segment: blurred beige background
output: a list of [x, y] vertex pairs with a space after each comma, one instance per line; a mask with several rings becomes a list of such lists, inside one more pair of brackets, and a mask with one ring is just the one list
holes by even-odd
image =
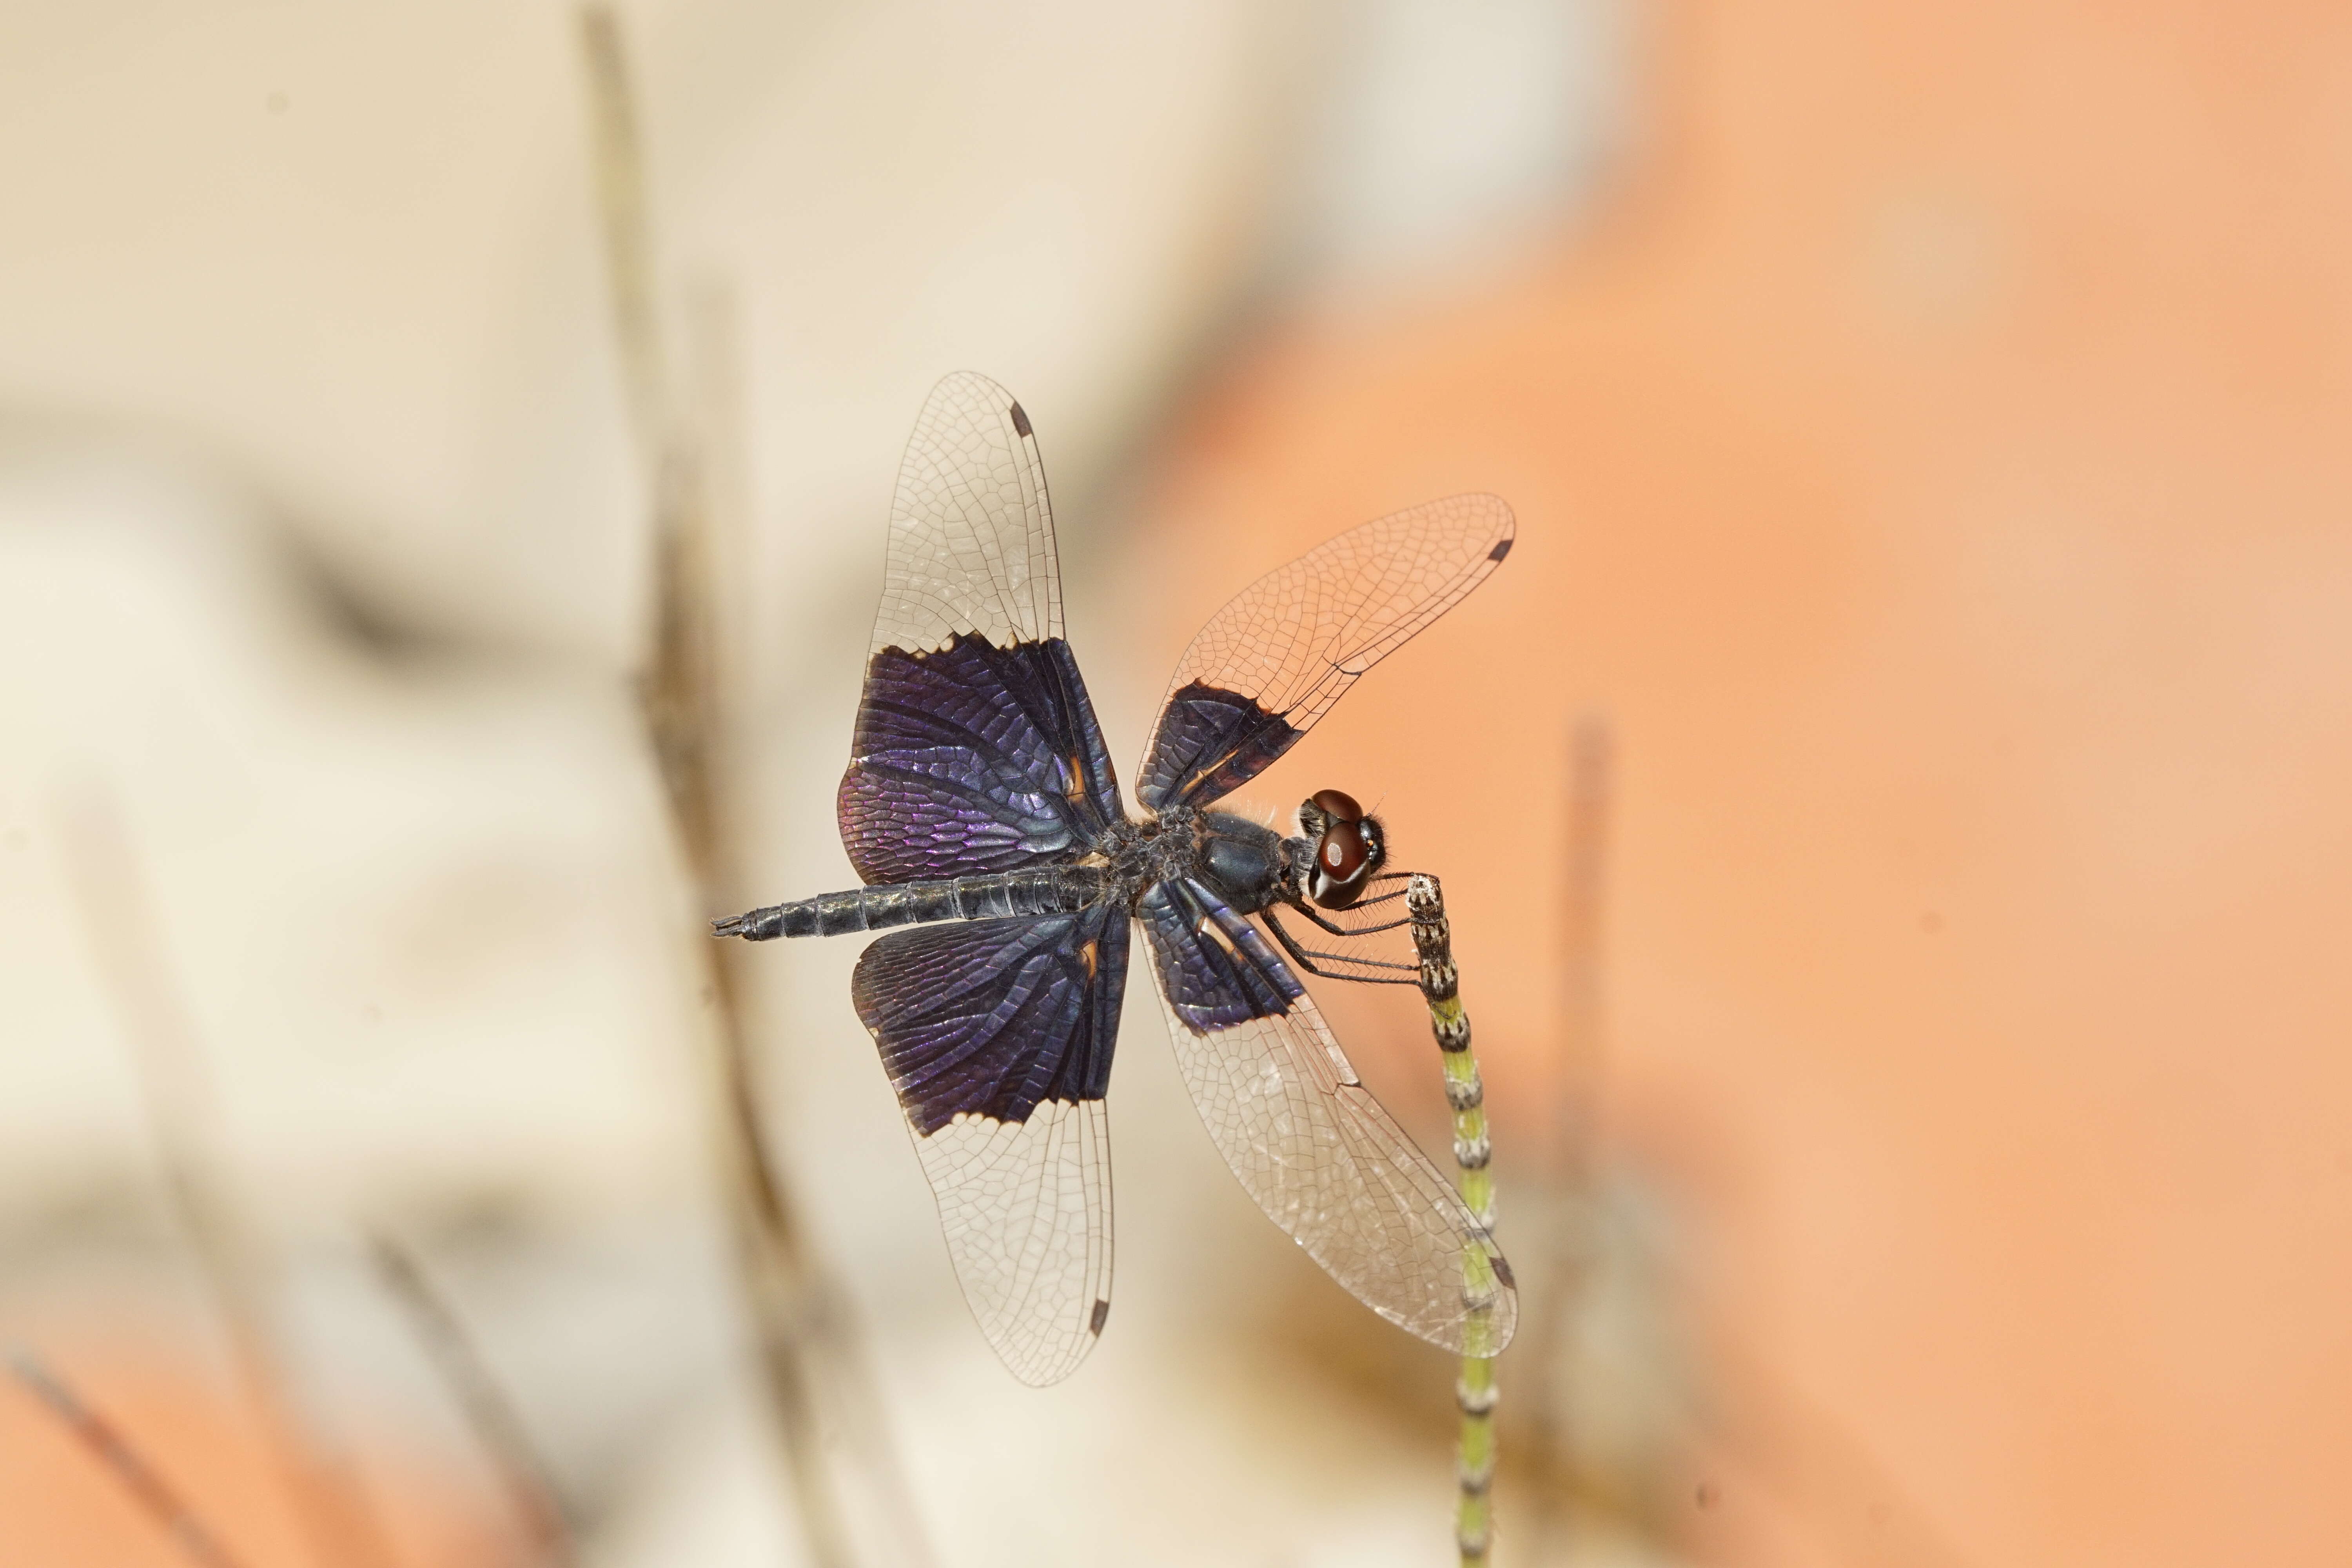
[[[1246, 580], [1353, 521], [1454, 489], [1503, 492], [1522, 520], [1508, 569], [1354, 694], [1250, 799], [1274, 811], [1326, 784], [1381, 802], [1401, 858], [1444, 875], [1497, 1125], [1504, 1228], [1537, 1330], [1507, 1356], [1499, 1562], [2336, 1563], [2352, 1546], [2334, 1474], [2352, 1441], [2352, 990], [2343, 978], [2352, 775], [2352, 25], [2329, 7], [1544, 4], [760, 5], [626, 5], [672, 374], [740, 428], [728, 609], [758, 897], [847, 885], [833, 820], [898, 447], [930, 383], [968, 365], [1022, 395], [1055, 483], [1073, 637], [1124, 764], [1183, 638]], [[162, 1194], [131, 1048], [93, 957], [68, 828], [110, 800], [205, 1057], [221, 1166], [269, 1257], [306, 1406], [348, 1446], [406, 1562], [521, 1562], [528, 1554], [468, 1436], [359, 1256], [364, 1226], [409, 1237], [499, 1368], [599, 1564], [804, 1561], [754, 1383], [712, 1182], [688, 942], [704, 914], [679, 878], [631, 697], [646, 635], [648, 479], [630, 438], [593, 192], [576, 19], [564, 6], [17, 5], [0, 37], [0, 1344], [31, 1346], [131, 1431], [249, 1562], [305, 1562]], [[848, 1005], [849, 943], [758, 953], [770, 1132], [825, 1260], [846, 1284], [929, 1548], [941, 1563], [1444, 1561], [1451, 1369], [1359, 1311], [1256, 1217], [1201, 1137], [1149, 1016], [1130, 1018], [1115, 1084], [1121, 1265], [1116, 1327], [1076, 1379], [1040, 1394], [1006, 1378], [965, 1316], [887, 1087]], [[164, 1564], [173, 1549], [14, 1384], [0, 1387], [0, 1558]], [[1324, 988], [1328, 1009], [1382, 1097], [1442, 1154], [1442, 1102], [1417, 1007]], [[1570, 731], [1606, 735], [1601, 831], [1571, 843]], [[1586, 1002], [1570, 873], [1599, 866], [1597, 1008]]]

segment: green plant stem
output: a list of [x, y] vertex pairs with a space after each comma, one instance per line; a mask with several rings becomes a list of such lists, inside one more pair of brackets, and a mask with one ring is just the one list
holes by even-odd
[[[1494, 1214], [1491, 1148], [1480, 1076], [1471, 1045], [1471, 1029], [1458, 995], [1458, 978], [1440, 886], [1434, 877], [1416, 873], [1408, 882], [1406, 902], [1420, 964], [1419, 984], [1441, 1052], [1449, 1106], [1454, 1113], [1454, 1142], [1460, 1194], [1482, 1228], [1491, 1234]], [[1497, 1458], [1494, 1414], [1497, 1400], [1491, 1311], [1501, 1288], [1490, 1255], [1482, 1247], [1468, 1247], [1462, 1257], [1465, 1300], [1472, 1304], [1456, 1390], [1458, 1418], [1456, 1541], [1462, 1568], [1477, 1568], [1487, 1562], [1493, 1526], [1491, 1490]]]

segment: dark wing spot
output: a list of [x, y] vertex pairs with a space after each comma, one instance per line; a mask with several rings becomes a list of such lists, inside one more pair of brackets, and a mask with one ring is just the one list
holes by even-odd
[[1011, 405], [1010, 416], [1018, 435], [1024, 437], [1031, 437], [1033, 432], [1030, 421], [1023, 407], [1016, 401]]
[[1506, 1258], [1497, 1253], [1491, 1256], [1492, 1267], [1497, 1278], [1504, 1286], [1516, 1289], [1516, 1281], [1511, 1268]]
[[1513, 539], [1506, 538], [1496, 544], [1489, 553], [1487, 560], [1500, 562], [1505, 559], [1510, 551], [1514, 542]]
[[1090, 1321], [1090, 1332], [1095, 1335], [1099, 1335], [1107, 1321], [1110, 1304], [1107, 1299], [1097, 1299], [1093, 1308]]

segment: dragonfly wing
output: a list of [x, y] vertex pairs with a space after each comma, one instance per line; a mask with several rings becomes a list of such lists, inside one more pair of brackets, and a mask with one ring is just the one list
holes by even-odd
[[1004, 388], [977, 373], [961, 372], [943, 378], [928, 396], [900, 465], [893, 502], [885, 590], [869, 652], [891, 647], [916, 653], [939, 648], [959, 635], [977, 634], [1000, 647], [1063, 636], [1057, 559], [1043, 463], [1027, 414]]
[[1271, 1014], [1278, 1015], [1305, 994], [1302, 984], [1257, 930], [1197, 880], [1183, 879], [1156, 882], [1147, 889], [1136, 912], [1146, 927], [1164, 999], [1188, 1029], [1213, 1031]]
[[1304, 990], [1276, 1000], [1217, 978], [1231, 968], [1223, 945], [1229, 930], [1211, 913], [1208, 927], [1189, 920], [1185, 900], [1172, 895], [1152, 903], [1166, 883], [1148, 892], [1141, 912], [1179, 1067], [1209, 1133], [1234, 1173], [1265, 1212], [1337, 1281], [1381, 1317], [1437, 1345], [1460, 1352], [1474, 1306], [1465, 1290], [1465, 1254], [1483, 1254], [1499, 1291], [1485, 1308], [1492, 1348], [1507, 1344], [1516, 1325], [1516, 1293], [1500, 1250], [1453, 1187], [1364, 1087]]
[[1058, 639], [998, 647], [974, 634], [922, 655], [887, 647], [870, 658], [853, 742], [853, 757], [837, 792], [837, 813], [845, 845], [860, 876], [869, 883], [948, 879], [1076, 858], [1120, 816], [1110, 763], [1078, 670], [1066, 645]]
[[1509, 506], [1493, 495], [1469, 494], [1436, 500], [1358, 526], [1256, 581], [1213, 616], [1179, 659], [1139, 781], [1137, 797], [1150, 809], [1213, 802], [1254, 776], [1286, 751], [1363, 673], [1464, 598], [1505, 558], [1516, 534]]
[[1120, 816], [1115, 775], [1083, 681], [1062, 633], [1055, 547], [1042, 462], [1026, 414], [1004, 389], [982, 375], [963, 372], [942, 380], [927, 401], [901, 465], [892, 512], [884, 596], [877, 619], [852, 753], [836, 801], [845, 846], [867, 883], [945, 879], [1073, 858]]
[[867, 948], [856, 969], [852, 997], [879, 1047], [938, 1203], [947, 1247], [966, 1300], [990, 1344], [1022, 1382], [1041, 1386], [1067, 1376], [1093, 1346], [1108, 1315], [1112, 1252], [1108, 1136], [1103, 1098], [1113, 1054], [1127, 968], [1129, 912], [1115, 902], [1074, 914], [941, 924], [887, 933]]

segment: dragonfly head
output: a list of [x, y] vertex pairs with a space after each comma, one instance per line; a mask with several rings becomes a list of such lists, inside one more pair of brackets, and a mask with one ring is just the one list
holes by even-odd
[[1302, 891], [1316, 903], [1328, 909], [1344, 909], [1353, 904], [1386, 861], [1385, 831], [1378, 819], [1364, 812], [1353, 798], [1338, 790], [1323, 790], [1300, 805], [1299, 816], [1302, 836], [1312, 847], [1312, 862], [1303, 870]]

